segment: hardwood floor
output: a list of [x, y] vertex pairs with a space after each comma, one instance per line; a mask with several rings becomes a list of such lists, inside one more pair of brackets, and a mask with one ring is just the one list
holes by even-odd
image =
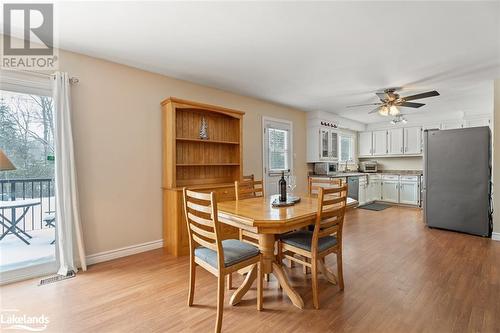
[[[266, 332], [270, 330], [284, 332], [464, 332], [469, 331], [500, 332], [500, 242], [457, 233], [426, 228], [421, 221], [421, 212], [417, 209], [393, 207], [383, 211], [351, 210], [346, 217], [344, 236], [344, 268], [345, 290], [341, 292], [321, 276], [319, 280], [321, 310], [313, 310], [310, 279], [305, 279], [300, 267], [287, 271], [293, 284], [304, 299], [306, 308], [299, 311], [277, 287], [275, 279], [264, 285], [264, 311], [257, 312], [255, 286], [238, 306], [227, 305], [231, 292], [226, 292], [226, 304], [224, 311], [223, 332]], [[1, 287], [1, 309], [19, 309], [21, 314], [34, 315], [46, 314], [50, 319], [47, 332], [210, 332], [215, 324], [217, 279], [202, 269], [198, 269], [193, 308], [187, 308], [188, 259], [165, 255], [161, 249], [92, 266], [87, 272], [72, 279], [40, 287], [36, 286], [38, 279]], [[335, 256], [329, 256], [326, 263], [335, 272]], [[238, 286], [243, 279], [236, 275], [232, 285]]]

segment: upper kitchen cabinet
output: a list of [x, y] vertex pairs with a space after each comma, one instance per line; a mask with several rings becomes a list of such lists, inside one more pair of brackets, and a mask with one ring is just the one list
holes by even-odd
[[422, 127], [410, 127], [408, 128], [404, 128], [404, 140], [403, 138], [404, 146], [404, 154], [422, 154]]
[[359, 132], [358, 149], [360, 157], [379, 156], [387, 154], [387, 131], [382, 129], [381, 131], [365, 132]]
[[371, 156], [373, 147], [372, 146], [372, 132], [360, 132], [359, 135], [359, 147], [358, 151], [360, 156]]
[[360, 157], [380, 156], [393, 156], [418, 155], [422, 153], [422, 127], [410, 127], [408, 128], [394, 128], [387, 130], [381, 130], [370, 132], [359, 132], [359, 153]]
[[330, 129], [326, 127], [312, 127], [308, 128], [307, 143], [307, 162], [334, 161], [338, 161], [338, 134], [336, 130]]
[[465, 123], [466, 127], [475, 127], [490, 126], [491, 128], [491, 118], [489, 117], [483, 117], [479, 118], [475, 118], [466, 120]]
[[392, 129], [388, 130], [388, 154], [391, 155], [399, 155], [404, 154], [404, 129], [402, 128], [394, 128], [396, 129]]
[[456, 129], [463, 128], [464, 126], [464, 122], [461, 120], [449, 120], [451, 121], [446, 121], [441, 123], [441, 128], [439, 128], [443, 130], [450, 129]]
[[387, 154], [387, 132], [386, 130], [382, 130], [380, 131], [373, 131], [373, 155], [378, 156]]

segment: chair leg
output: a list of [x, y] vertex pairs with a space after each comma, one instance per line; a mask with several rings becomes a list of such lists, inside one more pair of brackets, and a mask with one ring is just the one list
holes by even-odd
[[337, 257], [337, 261], [338, 277], [338, 281], [340, 290], [344, 290], [343, 268], [342, 259], [342, 252], [340, 251], [336, 253]]
[[190, 269], [189, 282], [188, 301], [188, 306], [192, 306], [193, 305], [194, 293], [195, 284], [196, 268], [196, 264], [193, 259], [190, 259]]
[[257, 310], [260, 311], [263, 309], [263, 271], [262, 262], [261, 260], [258, 264], [258, 269], [257, 288]]
[[232, 273], [231, 273], [226, 276], [227, 280], [227, 289], [230, 290], [232, 289]]
[[215, 330], [216, 333], [221, 333], [223, 314], [224, 301], [225, 277], [220, 275], [219, 274], [218, 280], [218, 284], [217, 305], [217, 316]]
[[[303, 274], [306, 275], [311, 273], [311, 269], [308, 267], [304, 265], [303, 266]], [[309, 258], [303, 257], [303, 258], [304, 261], [311, 262], [307, 259]]]
[[268, 282], [270, 281], [270, 277], [269, 274], [265, 273], [267, 274], [264, 274], [265, 281]]
[[317, 260], [314, 256], [311, 261], [312, 268], [311, 266], [312, 284], [313, 304], [315, 309], [319, 309], [318, 288], [318, 271]]

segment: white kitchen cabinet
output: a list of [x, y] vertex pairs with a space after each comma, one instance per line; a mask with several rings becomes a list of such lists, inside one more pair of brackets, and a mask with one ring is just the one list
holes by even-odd
[[433, 123], [429, 124], [424, 124], [422, 127], [423, 130], [427, 130], [438, 129], [438, 131], [441, 127], [441, 124], [439, 123]]
[[451, 129], [456, 129], [463, 128], [463, 121], [461, 120], [452, 120], [450, 121], [446, 121], [442, 123], [441, 124], [441, 128], [442, 130]]
[[330, 148], [329, 146], [330, 154], [330, 159], [334, 159], [334, 160], [338, 159], [338, 133], [334, 131], [330, 131]]
[[382, 183], [382, 193], [381, 200], [384, 201], [396, 203], [400, 202], [399, 201], [399, 182], [397, 181], [393, 181], [383, 180]]
[[386, 155], [387, 153], [387, 132], [386, 130], [382, 130], [380, 131], [373, 131], [373, 133], [372, 138], [373, 138], [372, 142], [373, 150], [372, 149], [373, 155]]
[[330, 156], [330, 131], [326, 129], [320, 129], [320, 159], [323, 160], [328, 160]]
[[367, 201], [370, 202], [377, 201], [381, 200], [381, 177], [377, 175], [371, 176], [372, 175], [368, 176], [368, 180]]
[[317, 127], [312, 127], [307, 129], [307, 162], [335, 161], [338, 159], [338, 133], [335, 131], [327, 128]]
[[359, 144], [358, 148], [359, 154], [359, 156], [371, 156], [372, 154], [372, 132], [360, 132], [359, 135], [359, 141], [358, 139]]
[[367, 203], [368, 201], [367, 194], [367, 184], [366, 177], [359, 177], [359, 182], [358, 199], [359, 205], [363, 205]]
[[475, 127], [490, 126], [491, 124], [491, 120], [492, 119], [484, 117], [486, 118], [471, 119], [467, 120], [465, 124], [466, 126], [464, 127]]
[[403, 179], [400, 183], [399, 200], [399, 202], [403, 204], [414, 205], [419, 205], [419, 187], [418, 182], [410, 181], [403, 181]]
[[403, 146], [404, 142], [404, 129], [402, 128], [394, 128], [396, 129], [392, 129], [388, 130], [388, 154], [393, 155], [400, 155], [404, 154], [404, 150]]
[[399, 175], [383, 175], [382, 178], [382, 191], [381, 200], [384, 201], [396, 203], [399, 203]]
[[409, 127], [404, 129], [404, 154], [422, 154], [422, 127]]

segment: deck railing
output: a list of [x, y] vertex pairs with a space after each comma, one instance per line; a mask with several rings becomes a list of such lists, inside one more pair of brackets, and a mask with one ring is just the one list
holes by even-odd
[[[4, 179], [0, 180], [0, 200], [6, 201], [10, 200], [29, 199], [40, 199], [41, 204], [32, 208], [17, 225], [20, 228], [25, 231], [38, 230], [48, 228], [43, 220], [47, 215], [48, 213], [53, 211], [55, 206], [54, 187], [54, 183], [53, 179], [47, 178], [31, 178], [27, 179]], [[9, 217], [11, 214], [10, 209], [2, 209], [2, 215]], [[2, 232], [4, 231], [4, 227], [2, 225]]]

